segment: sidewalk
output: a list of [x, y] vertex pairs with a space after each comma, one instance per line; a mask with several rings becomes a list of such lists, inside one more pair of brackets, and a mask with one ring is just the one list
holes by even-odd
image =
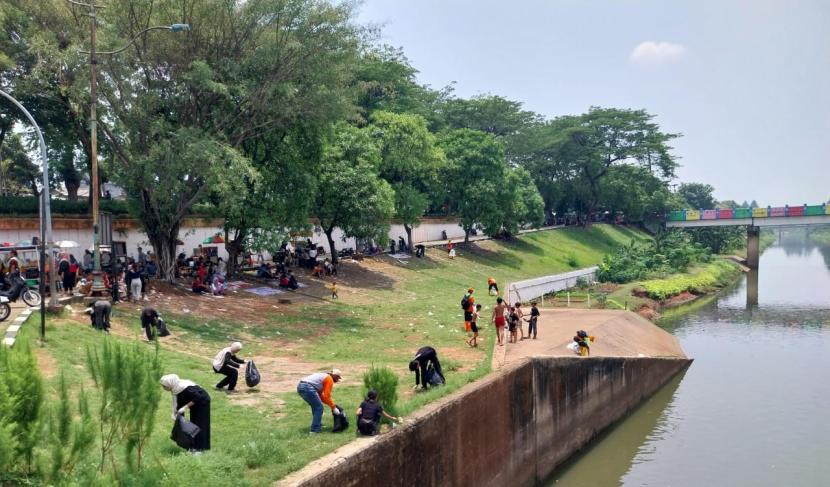
[[[554, 230], [564, 228], [564, 225], [559, 225], [555, 226], [542, 227], [535, 229], [527, 229], [518, 231], [520, 235], [542, 231]], [[446, 246], [448, 238], [441, 240], [417, 242], [414, 245], [423, 245], [426, 247], [439, 247]], [[475, 242], [483, 240], [489, 240], [493, 238], [482, 234], [471, 236], [470, 235], [469, 242]], [[464, 240], [463, 236], [456, 238], [452, 238], [454, 245], [463, 244]]]
[[0, 329], [4, 329], [3, 344], [6, 346], [11, 347], [15, 342], [17, 333], [33, 311], [21, 300], [10, 304], [11, 308], [11, 313], [9, 317], [0, 323]]
[[[506, 344], [502, 347], [497, 345], [493, 355], [493, 370], [531, 356], [551, 356], [574, 357], [574, 353], [565, 346], [571, 343], [577, 330], [583, 330], [597, 338], [591, 347], [591, 356], [622, 357], [663, 357], [686, 358], [677, 338], [634, 312], [618, 310], [578, 309], [540, 309], [541, 315], [538, 324], [538, 339], [519, 340], [516, 344]], [[528, 324], [522, 321], [525, 331]]]

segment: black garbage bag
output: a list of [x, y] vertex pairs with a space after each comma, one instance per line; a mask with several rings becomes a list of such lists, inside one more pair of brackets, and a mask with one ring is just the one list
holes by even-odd
[[445, 383], [441, 376], [436, 371], [431, 364], [427, 369], [425, 373], [425, 377], [424, 379], [426, 383], [432, 386], [437, 386], [442, 385]]
[[164, 321], [160, 318], [159, 318], [156, 325], [157, 327], [157, 336], [160, 337], [165, 337], [170, 335], [171, 334]]
[[248, 387], [254, 387], [260, 383], [261, 377], [256, 366], [255, 365], [253, 360], [248, 360], [247, 365], [246, 363], [245, 380]]
[[335, 404], [335, 408], [332, 412], [333, 418], [333, 425], [332, 432], [339, 432], [348, 429], [349, 423], [346, 414], [340, 406], [336, 405]]
[[198, 426], [191, 422], [185, 419], [184, 414], [178, 414], [175, 421], [171, 434], [171, 438], [179, 447], [186, 449], [191, 449], [200, 430]]

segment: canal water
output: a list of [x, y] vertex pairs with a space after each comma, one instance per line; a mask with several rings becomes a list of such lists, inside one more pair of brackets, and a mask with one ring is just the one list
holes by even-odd
[[757, 281], [757, 304], [751, 295], [755, 285], [749, 275], [709, 302], [677, 318], [663, 320], [660, 325], [677, 336], [688, 356], [696, 359], [689, 369], [555, 473], [545, 485], [561, 487], [647, 486], [830, 486], [830, 248], [810, 242], [803, 233], [784, 234], [761, 256]]

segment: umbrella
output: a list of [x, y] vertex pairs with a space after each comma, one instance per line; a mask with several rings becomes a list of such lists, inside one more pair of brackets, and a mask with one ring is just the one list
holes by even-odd
[[75, 248], [80, 247], [80, 244], [74, 241], [68, 240], [62, 240], [64, 241], [59, 241], [55, 243], [56, 246], [60, 248]]

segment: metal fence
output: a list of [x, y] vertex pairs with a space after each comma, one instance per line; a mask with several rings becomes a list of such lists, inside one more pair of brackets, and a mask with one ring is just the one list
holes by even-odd
[[595, 283], [595, 277], [598, 267], [594, 266], [592, 267], [578, 270], [570, 272], [510, 283], [508, 286], [508, 293], [507, 297], [509, 303], [524, 302], [538, 298], [547, 294], [571, 288], [577, 285], [577, 279], [581, 278], [589, 284]]

